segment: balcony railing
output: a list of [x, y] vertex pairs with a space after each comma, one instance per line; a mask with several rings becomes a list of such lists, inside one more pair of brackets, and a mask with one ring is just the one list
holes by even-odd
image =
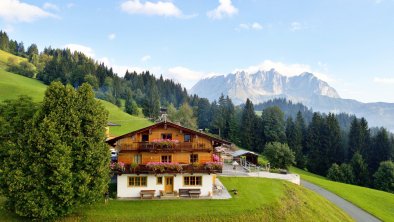
[[121, 144], [116, 146], [119, 151], [126, 150], [132, 150], [142, 152], [193, 152], [201, 151], [199, 152], [204, 152], [204, 151], [208, 152], [212, 151], [212, 147], [210, 146], [206, 146], [205, 144], [201, 143], [183, 142], [167, 144], [163, 144], [151, 142], [134, 142], [136, 143], [126, 144]]
[[157, 165], [154, 166], [149, 164], [140, 164], [137, 166], [131, 166], [130, 164], [126, 164], [122, 170], [115, 172], [121, 174], [179, 174], [186, 173], [190, 174], [199, 173], [209, 174], [214, 173], [222, 173], [222, 163], [207, 163], [205, 164], [197, 164], [199, 165], [191, 164], [164, 164], [159, 166]]

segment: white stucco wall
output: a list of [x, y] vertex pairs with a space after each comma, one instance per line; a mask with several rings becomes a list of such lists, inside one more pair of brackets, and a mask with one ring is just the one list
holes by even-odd
[[202, 176], [202, 186], [183, 186], [183, 176], [192, 176], [189, 174], [179, 174], [175, 176], [173, 174], [169, 175], [163, 174], [157, 176], [163, 176], [163, 184], [159, 185], [156, 184], [156, 175], [146, 175], [140, 174], [139, 176], [147, 176], [147, 187], [128, 187], [128, 176], [138, 176], [133, 174], [123, 174], [117, 177], [117, 195], [119, 198], [132, 197], [140, 197], [140, 190], [155, 190], [155, 196], [160, 196], [160, 190], [164, 190], [164, 182], [165, 184], [164, 177], [167, 176], [174, 176], [174, 191], [178, 191], [181, 188], [196, 188], [201, 189], [201, 196], [209, 196], [210, 193], [212, 193], [213, 183], [213, 175], [203, 174], [193, 174], [193, 176]]

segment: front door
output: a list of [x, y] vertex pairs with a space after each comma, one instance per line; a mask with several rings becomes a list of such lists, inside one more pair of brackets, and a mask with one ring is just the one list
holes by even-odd
[[172, 193], [173, 191], [173, 179], [175, 179], [171, 176], [172, 177], [165, 177], [165, 193]]

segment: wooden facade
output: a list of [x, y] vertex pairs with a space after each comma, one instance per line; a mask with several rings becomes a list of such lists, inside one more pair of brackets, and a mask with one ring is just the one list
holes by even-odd
[[203, 165], [205, 163], [213, 161], [214, 147], [218, 146], [224, 143], [229, 144], [229, 142], [215, 138], [206, 134], [180, 126], [170, 122], [161, 122], [154, 125], [108, 140], [107, 143], [113, 147], [119, 152], [118, 157], [118, 162], [122, 162], [128, 165], [145, 165], [154, 162], [154, 163], [161, 162], [176, 163], [184, 165], [196, 163]]

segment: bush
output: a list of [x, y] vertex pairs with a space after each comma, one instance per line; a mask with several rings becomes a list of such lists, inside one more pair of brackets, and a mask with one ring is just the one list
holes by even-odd
[[9, 58], [8, 65], [9, 69], [8, 67], [7, 71], [19, 74], [30, 78], [34, 77], [36, 71], [36, 67], [32, 64], [26, 61], [23, 61], [18, 64], [14, 58]]
[[354, 184], [355, 182], [355, 178], [352, 167], [350, 164], [346, 164], [344, 163], [339, 166], [335, 163], [330, 167], [329, 171], [328, 169], [327, 177], [331, 180], [346, 183], [350, 184]]
[[264, 154], [270, 163], [270, 166], [276, 168], [288, 169], [292, 164], [295, 164], [295, 156], [294, 152], [290, 150], [289, 146], [286, 144], [281, 143], [277, 142], [267, 143], [264, 150]]
[[373, 176], [375, 180], [374, 181], [374, 185], [377, 189], [389, 192], [394, 193], [394, 163], [391, 161], [383, 161], [385, 162], [381, 162], [379, 167], [375, 174]]

